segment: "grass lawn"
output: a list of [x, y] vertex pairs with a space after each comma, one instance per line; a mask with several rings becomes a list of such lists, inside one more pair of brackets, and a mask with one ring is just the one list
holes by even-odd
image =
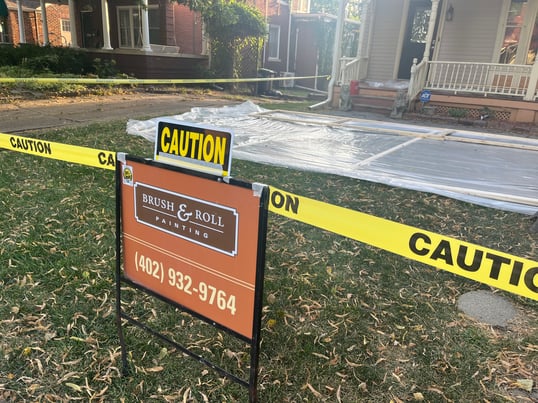
[[[461, 293], [488, 287], [345, 238], [270, 213], [268, 226], [265, 287], [258, 389], [260, 402], [382, 402], [429, 401], [477, 402], [536, 401], [538, 377], [538, 302], [506, 294], [521, 313], [521, 320], [509, 328], [490, 328], [461, 315], [455, 304]], [[0, 322], [0, 401], [124, 401], [245, 402], [248, 396], [245, 389], [219, 377], [214, 371], [173, 350], [139, 329], [127, 326], [125, 330], [131, 368], [130, 376], [121, 376], [121, 358], [115, 322], [115, 201], [113, 172], [0, 150]], [[232, 172], [240, 178], [272, 185], [291, 192], [536, 260], [538, 256], [538, 235], [529, 233], [530, 221], [528, 216], [485, 208], [438, 196], [353, 179], [293, 170], [234, 160]], [[248, 350], [243, 343], [158, 301], [126, 290], [125, 310], [240, 376], [248, 376]], [[143, 139], [125, 134], [125, 122], [119, 122], [28, 134], [33, 137], [150, 157], [153, 145]], [[525, 391], [529, 381], [535, 382], [532, 392]]]

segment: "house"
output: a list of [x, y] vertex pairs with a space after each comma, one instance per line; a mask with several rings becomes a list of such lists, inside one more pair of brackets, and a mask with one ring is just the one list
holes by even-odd
[[131, 0], [86, 0], [75, 5], [77, 31], [80, 35], [79, 46], [87, 49], [95, 57], [106, 60], [113, 60], [121, 71], [138, 78], [199, 78], [202, 71], [208, 68], [208, 60], [206, 44], [203, 34], [202, 22], [199, 14], [191, 11], [188, 7], [166, 0], [135, 1]]
[[[201, 16], [184, 6], [170, 0], [61, 0], [51, 3], [40, 0], [0, 0], [7, 5], [7, 16], [0, 17], [2, 41], [15, 44], [26, 43], [58, 45], [84, 49], [95, 58], [114, 61], [119, 70], [137, 78], [198, 78], [209, 66], [208, 46], [205, 37]], [[241, 73], [247, 77], [255, 76], [257, 67], [264, 67], [284, 76], [312, 76], [329, 74], [332, 61], [332, 36], [336, 23], [336, 17], [326, 14], [310, 14], [310, 0], [251, 0], [252, 5], [258, 8], [266, 18], [269, 34], [260, 58], [257, 50], [243, 61], [250, 65]], [[299, 81], [295, 83], [308, 88], [327, 90], [327, 80], [313, 78]], [[289, 86], [293, 81], [282, 81], [283, 85]], [[352, 30], [358, 31], [355, 22]]]
[[494, 119], [515, 122], [538, 123], [537, 85], [538, 77], [538, 64], [535, 56], [538, 46], [538, 0], [363, 0], [361, 18], [362, 24], [357, 57], [341, 59], [339, 79], [332, 98], [333, 106], [337, 106], [341, 86], [359, 82], [359, 94], [354, 96], [354, 104], [375, 104], [375, 100], [394, 99], [396, 91], [405, 92], [410, 111], [419, 111], [426, 105], [430, 113], [443, 114], [460, 113], [475, 119], [487, 116]]
[[[57, 3], [41, 3], [38, 1], [28, 0], [22, 1], [0, 0], [4, 5], [0, 7], [4, 12], [0, 12], [0, 43], [10, 43], [14, 44], [25, 43], [40, 45], [49, 44], [55, 46], [67, 46], [71, 45], [71, 40], [69, 10], [68, 6]], [[46, 21], [42, 20], [44, 15], [46, 15]], [[43, 6], [47, 8], [43, 14]], [[21, 16], [19, 19], [19, 12]]]
[[[314, 78], [317, 76], [330, 75], [332, 62], [334, 39], [337, 17], [326, 13], [310, 13], [310, 0], [291, 1], [291, 11], [288, 1], [270, 1], [267, 18], [269, 33], [263, 56], [263, 66], [268, 69], [277, 72], [278, 76], [313, 77], [311, 78], [289, 81], [283, 81], [279, 84], [284, 87], [297, 86], [320, 91], [327, 91], [327, 80], [323, 78]], [[344, 46], [355, 50], [359, 24], [357, 21], [346, 21], [347, 34]]]
[[37, 2], [32, 0], [0, 0], [6, 4], [7, 16], [0, 16], [0, 41], [14, 44], [27, 43], [43, 45], [68, 46], [85, 49], [93, 56], [105, 60], [113, 60], [121, 71], [139, 78], [184, 78], [199, 77], [202, 71], [207, 68], [208, 59], [200, 15], [177, 3], [164, 0], [135, 1], [131, 0], [63, 0], [53, 3], [47, 3], [43, 0]]

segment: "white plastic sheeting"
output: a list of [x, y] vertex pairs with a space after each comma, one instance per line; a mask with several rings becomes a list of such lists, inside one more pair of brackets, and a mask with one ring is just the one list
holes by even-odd
[[[452, 130], [338, 116], [264, 110], [250, 101], [239, 105], [216, 108], [194, 108], [188, 113], [167, 117], [193, 123], [202, 123], [232, 130], [235, 135], [233, 157], [263, 163], [340, 175], [421, 191], [430, 192], [486, 206], [533, 215], [538, 209], [538, 140], [476, 132]], [[158, 117], [147, 121], [128, 120], [127, 130], [129, 134], [142, 136], [151, 141], [155, 140]]]

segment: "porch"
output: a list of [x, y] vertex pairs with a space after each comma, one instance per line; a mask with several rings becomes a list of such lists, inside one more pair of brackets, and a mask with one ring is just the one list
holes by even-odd
[[[399, 80], [395, 83], [369, 83], [363, 72], [364, 61], [358, 59], [342, 58], [340, 65], [340, 74], [334, 97], [333, 107], [338, 107], [340, 102], [340, 88], [359, 78], [359, 93], [351, 95], [351, 102], [357, 110], [368, 106], [388, 115], [393, 108], [398, 92], [404, 92], [407, 99], [407, 112], [473, 119], [488, 119], [504, 122], [538, 124], [538, 103], [535, 102], [538, 97], [538, 63], [531, 65], [433, 61], [424, 60], [418, 64], [415, 58], [411, 71], [410, 81]], [[426, 89], [431, 95], [427, 102], [422, 102], [419, 97]]]
[[146, 79], [162, 79], [185, 78], [200, 78], [200, 73], [208, 68], [208, 56], [166, 52], [167, 49], [155, 49], [155, 51], [147, 52], [136, 49], [116, 49], [112, 50], [100, 49], [88, 49], [87, 51], [94, 57], [103, 60], [113, 61], [118, 69], [124, 73], [137, 78]]

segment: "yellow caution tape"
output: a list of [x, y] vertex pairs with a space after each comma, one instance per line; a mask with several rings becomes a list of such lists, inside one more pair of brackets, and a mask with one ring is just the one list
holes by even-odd
[[253, 78], [230, 78], [198, 79], [137, 79], [95, 78], [78, 78], [74, 77], [70, 78], [63, 77], [47, 78], [40, 78], [32, 77], [22, 78], [0, 77], [0, 83], [34, 82], [39, 83], [59, 83], [82, 84], [107, 84], [124, 85], [131, 84], [142, 85], [173, 84], [205, 84], [228, 83], [241, 83], [256, 82], [277, 81], [296, 80], [318, 78], [327, 78], [327, 75], [318, 75], [319, 76], [285, 77]]
[[0, 148], [48, 158], [111, 170], [115, 170], [116, 160], [116, 153], [108, 151], [47, 141], [43, 140], [0, 133]]
[[[269, 211], [385, 250], [416, 261], [445, 270], [457, 275], [538, 301], [538, 262], [526, 259], [407, 225], [293, 194], [271, 186]], [[108, 151], [58, 143], [0, 133], [0, 148], [111, 170], [115, 169], [117, 153]]]
[[270, 211], [379, 248], [450, 272], [457, 275], [538, 301], [538, 262], [522, 258], [403, 224], [296, 195], [271, 187], [270, 192]]

